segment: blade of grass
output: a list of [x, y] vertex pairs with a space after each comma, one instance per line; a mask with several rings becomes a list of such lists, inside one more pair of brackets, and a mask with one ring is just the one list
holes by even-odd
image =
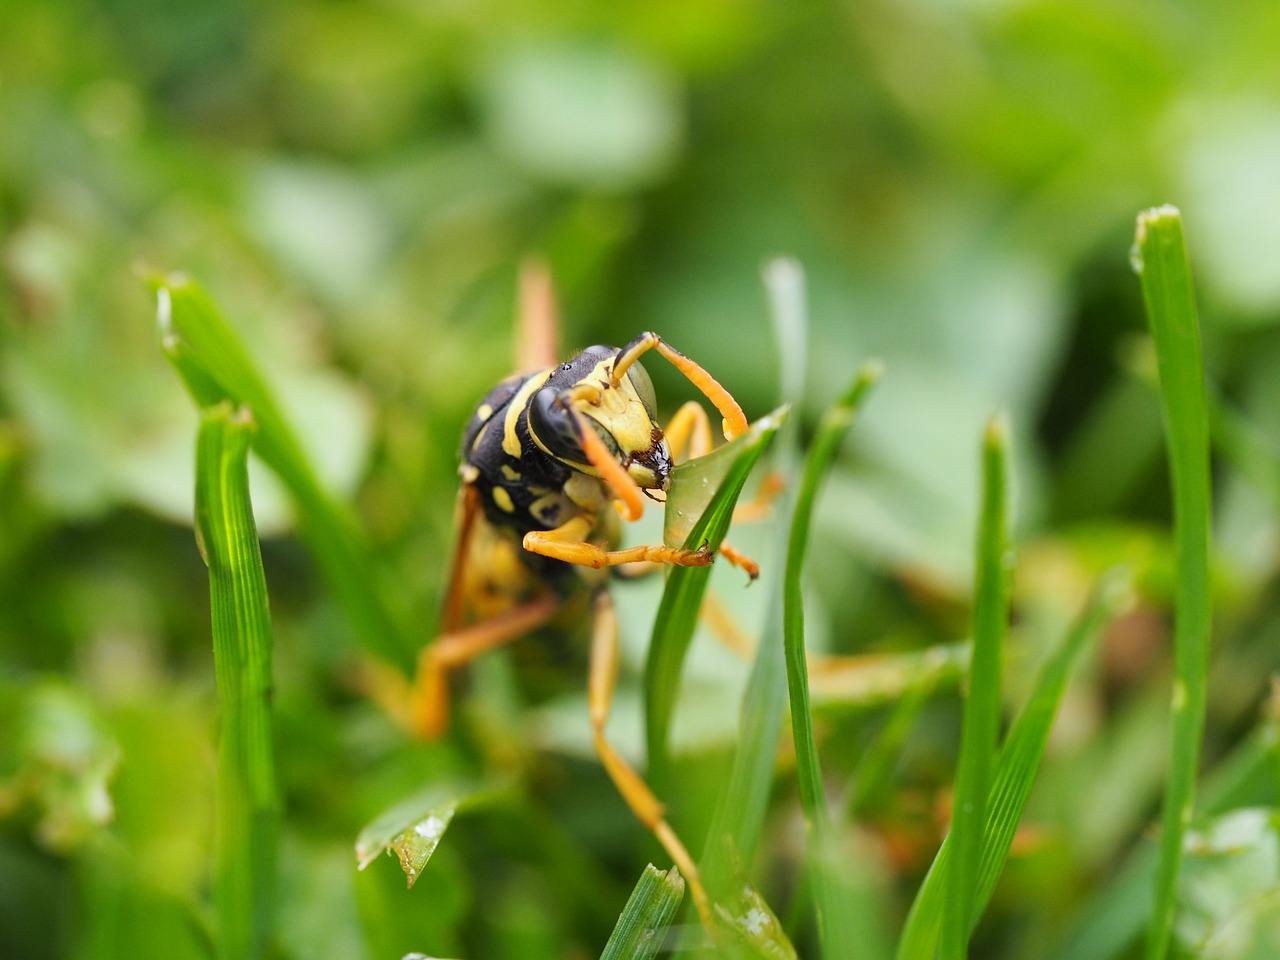
[[376, 581], [373, 564], [353, 518], [322, 487], [267, 382], [209, 295], [196, 283], [182, 276], [170, 275], [149, 280], [156, 292], [162, 348], [199, 406], [208, 407], [224, 401], [251, 408], [257, 427], [253, 440], [253, 451], [279, 476], [296, 503], [302, 531], [367, 650], [382, 659], [408, 668], [419, 645], [418, 638], [409, 630]]
[[840, 901], [840, 864], [833, 859], [830, 840], [831, 826], [821, 775], [810, 702], [801, 579], [815, 501], [820, 486], [865, 397], [882, 372], [879, 362], [867, 363], [838, 401], [825, 413], [805, 462], [791, 520], [783, 588], [784, 599], [783, 642], [801, 806], [805, 816], [820, 943], [825, 957], [857, 956], [865, 942], [866, 917], [859, 917], [854, 904]]
[[909, 689], [902, 695], [879, 731], [857, 762], [845, 793], [845, 799], [841, 806], [848, 818], [855, 819], [863, 813], [872, 799], [878, 796], [887, 783], [909, 734], [936, 689], [936, 681], [931, 678]]
[[271, 931], [278, 809], [274, 780], [270, 706], [272, 641], [266, 586], [248, 489], [247, 456], [254, 425], [247, 409], [224, 403], [203, 412], [197, 445], [196, 505], [197, 533], [209, 571], [215, 667], [222, 717], [217, 776], [215, 892], [218, 955], [227, 958], [261, 957]]
[[1144, 301], [1156, 348], [1174, 502], [1174, 523], [1178, 565], [1175, 610], [1175, 676], [1172, 701], [1169, 778], [1163, 805], [1160, 865], [1156, 876], [1155, 901], [1145, 947], [1146, 960], [1161, 960], [1167, 953], [1172, 929], [1185, 829], [1193, 812], [1196, 775], [1204, 724], [1211, 602], [1209, 590], [1210, 500], [1208, 420], [1196, 308], [1180, 213], [1168, 205], [1138, 215], [1134, 265], [1140, 277]]
[[999, 732], [1001, 655], [1008, 621], [1008, 590], [1006, 506], [1006, 428], [998, 415], [988, 422], [983, 443], [983, 498], [977, 548], [975, 601], [972, 619], [973, 646], [968, 692], [965, 698], [952, 824], [953, 859], [944, 873], [940, 954], [943, 960], [961, 960], [967, 953], [975, 882], [979, 876], [983, 826]]
[[[765, 564], [762, 580], [769, 588], [756, 652], [741, 708], [740, 733], [728, 778], [718, 800], [703, 855], [709, 889], [732, 887], [740, 871], [738, 862], [750, 864], [764, 821], [772, 784], [787, 695], [782, 636], [781, 578], [769, 573], [785, 567], [785, 541], [780, 534]], [[796, 260], [779, 257], [764, 264], [762, 275], [771, 306], [771, 316], [780, 368], [783, 402], [800, 403], [805, 382], [807, 325], [803, 270]], [[774, 504], [774, 515], [784, 519], [792, 514], [797, 457], [797, 426], [785, 423], [776, 443], [772, 466], [786, 481]]]
[[601, 960], [648, 960], [656, 955], [662, 947], [666, 931], [675, 916], [685, 890], [685, 883], [675, 866], [664, 873], [651, 864], [646, 868], [630, 897], [601, 956]]
[[[647, 745], [650, 769], [659, 780], [668, 763], [668, 739], [683, 662], [694, 633], [710, 573], [710, 567], [676, 567], [671, 570], [655, 617], [644, 677]], [[705, 544], [714, 551], [721, 545], [731, 521], [734, 507], [750, 472], [786, 416], [784, 408], [760, 420], [745, 434], [733, 441], [738, 450], [720, 485], [704, 511], [689, 533], [684, 545], [689, 550]], [[673, 475], [673, 488], [680, 482], [699, 483], [698, 461], [690, 461], [677, 467]]]
[[[1019, 823], [1047, 743], [1051, 727], [1073, 667], [1084, 648], [1094, 642], [1128, 599], [1128, 574], [1118, 569], [1103, 576], [1071, 629], [1041, 669], [1028, 700], [1009, 733], [1000, 752], [989, 795], [973, 898], [968, 919], [969, 933], [975, 927], [995, 887]], [[948, 878], [954, 868], [953, 836], [947, 836], [912, 905], [897, 951], [897, 960], [931, 960], [935, 956], [942, 920]]]

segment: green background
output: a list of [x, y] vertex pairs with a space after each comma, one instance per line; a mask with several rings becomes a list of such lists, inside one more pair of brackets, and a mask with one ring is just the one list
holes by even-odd
[[[326, 484], [353, 505], [402, 606], [429, 640], [449, 549], [458, 437], [474, 402], [511, 367], [516, 264], [531, 251], [549, 259], [562, 302], [564, 351], [653, 329], [709, 368], [756, 418], [778, 403], [778, 372], [759, 266], [776, 253], [797, 256], [809, 275], [809, 376], [797, 412], [803, 436], [868, 355], [884, 358], [888, 370], [819, 502], [809, 581], [810, 644], [844, 653], [904, 650], [964, 637], [984, 421], [996, 406], [1008, 411], [1014, 446], [1015, 632], [1005, 678], [1011, 705], [1098, 570], [1119, 558], [1138, 568], [1143, 602], [1112, 631], [1071, 693], [1028, 817], [1032, 826], [974, 946], [983, 956], [1040, 956], [1065, 937], [1115, 864], [1148, 831], [1162, 787], [1168, 697], [1169, 495], [1139, 289], [1128, 262], [1135, 213], [1163, 201], [1182, 208], [1199, 294], [1209, 383], [1260, 441], [1259, 459], [1224, 456], [1216, 478], [1216, 628], [1205, 763], [1212, 767], [1254, 724], [1276, 662], [1280, 379], [1280, 8], [1272, 2], [788, 2], [713, 0], [595, 3], [83, 3], [10, 0], [0, 10], [0, 954], [6, 957], [205, 956], [216, 723], [206, 577], [190, 528], [196, 414], [157, 346], [152, 298], [137, 271], [185, 271], [210, 288], [272, 381]], [[278, 952], [287, 957], [596, 956], [645, 861], [663, 861], [589, 757], [580, 664], [557, 646], [476, 668], [451, 741], [412, 744], [353, 688], [358, 642], [293, 529], [288, 501], [264, 473], [253, 488], [276, 630], [278, 768], [286, 803]], [[893, 934], [940, 837], [958, 737], [954, 687], [928, 705], [875, 803], [850, 829], [884, 896], [884, 927]], [[386, 860], [356, 875], [351, 845], [365, 822], [427, 781], [477, 776], [505, 783], [502, 799], [457, 822], [413, 892]], [[676, 733], [685, 750], [674, 810], [696, 850], [722, 770], [746, 667], [700, 640]], [[780, 916], [795, 899], [797, 800], [785, 757], [756, 877]], [[819, 716], [824, 768], [836, 795], [884, 711], [848, 703]], [[657, 592], [646, 585], [618, 590], [632, 666], [640, 661]], [[657, 359], [648, 364], [667, 415], [693, 391]], [[729, 570], [715, 580], [750, 627], [760, 600]], [[631, 667], [617, 717], [619, 742], [640, 741]], [[767, 557], [768, 529], [737, 538]]]

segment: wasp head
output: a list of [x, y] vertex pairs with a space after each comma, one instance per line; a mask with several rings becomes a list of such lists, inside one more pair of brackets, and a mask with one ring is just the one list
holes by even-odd
[[582, 447], [582, 430], [591, 429], [640, 488], [667, 490], [672, 465], [668, 448], [656, 418], [656, 399], [650, 378], [640, 365], [634, 362], [617, 383], [612, 383], [611, 366], [617, 350], [607, 347], [592, 347], [556, 369], [531, 399], [528, 409], [528, 428], [535, 443], [547, 454], [582, 472], [595, 473]]

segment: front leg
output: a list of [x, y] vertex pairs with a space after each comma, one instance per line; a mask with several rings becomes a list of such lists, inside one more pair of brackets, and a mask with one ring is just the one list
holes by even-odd
[[587, 541], [587, 537], [595, 527], [596, 519], [594, 515], [583, 512], [558, 528], [547, 531], [531, 531], [523, 537], [523, 547], [530, 552], [569, 563], [597, 568], [646, 561], [660, 564], [686, 566], [708, 566], [714, 561], [714, 554], [707, 549], [689, 550], [659, 545], [638, 546], [615, 550], [608, 550]]

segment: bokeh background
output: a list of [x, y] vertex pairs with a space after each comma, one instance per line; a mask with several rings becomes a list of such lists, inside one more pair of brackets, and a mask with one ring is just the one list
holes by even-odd
[[[1270, 444], [1280, 422], [1280, 12], [1271, 1], [984, 0], [533, 2], [57, 2], [9, 0], [0, 9], [0, 955], [7, 957], [205, 957], [215, 706], [205, 574], [190, 531], [195, 412], [157, 347], [153, 303], [138, 270], [184, 270], [211, 289], [281, 394], [332, 490], [351, 501], [400, 599], [430, 637], [449, 544], [458, 436], [474, 402], [511, 367], [516, 263], [530, 251], [547, 257], [562, 299], [565, 350], [655, 330], [713, 370], [754, 418], [778, 404], [778, 370], [759, 265], [775, 253], [797, 256], [809, 276], [810, 372], [797, 408], [802, 434], [866, 356], [883, 357], [888, 370], [821, 504], [811, 586], [814, 641], [844, 653], [906, 648], [963, 637], [983, 420], [1001, 406], [1015, 435], [1021, 636], [1033, 652], [1105, 559], [1135, 555], [1151, 575], [1151, 597], [1090, 665], [1032, 808], [1043, 838], [1014, 866], [1021, 896], [997, 897], [986, 956], [1039, 956], [1146, 825], [1159, 797], [1166, 704], [1168, 505], [1158, 403], [1139, 373], [1147, 360], [1139, 290], [1128, 260], [1136, 212], [1169, 201], [1185, 213], [1213, 388]], [[553, 697], [530, 715], [509, 660], [477, 670], [464, 736], [430, 748], [408, 743], [345, 680], [357, 651], [350, 627], [292, 528], [288, 503], [266, 475], [254, 480], [277, 637], [280, 774], [286, 799], [280, 953], [292, 957], [595, 955], [652, 847], [582, 750], [581, 693]], [[1275, 662], [1277, 490], [1226, 465], [1218, 470], [1219, 653], [1211, 697], [1210, 764], [1252, 724]], [[522, 785], [504, 809], [457, 825], [412, 893], [389, 861], [355, 875], [350, 844], [362, 824], [417, 783], [496, 768]], [[936, 844], [954, 740], [955, 699], [944, 697], [924, 716], [873, 831], [891, 932]], [[719, 719], [690, 714], [690, 795], [714, 785], [743, 669], [704, 653], [703, 677]], [[763, 888], [780, 911], [790, 902], [797, 838], [793, 791], [781, 776]], [[880, 714], [849, 710], [825, 728], [835, 784]], [[668, 413], [693, 392], [657, 360], [649, 365]], [[653, 594], [620, 598], [640, 645]]]

